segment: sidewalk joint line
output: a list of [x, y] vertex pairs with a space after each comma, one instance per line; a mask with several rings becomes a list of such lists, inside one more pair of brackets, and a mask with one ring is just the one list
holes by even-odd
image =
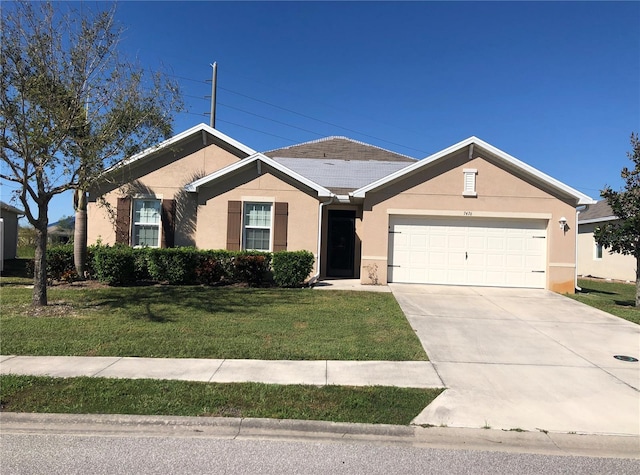
[[118, 359], [113, 362], [100, 370], [92, 375], [91, 377], [97, 377], [99, 374], [112, 366], [123, 359], [123, 357], [118, 357]]
[[325, 384], [323, 385], [327, 386], [328, 384], [328, 360], [325, 360]]
[[213, 379], [222, 366], [227, 360], [228, 359], [223, 359], [211, 376], [208, 380], [207, 382], [209, 383], [212, 382]]

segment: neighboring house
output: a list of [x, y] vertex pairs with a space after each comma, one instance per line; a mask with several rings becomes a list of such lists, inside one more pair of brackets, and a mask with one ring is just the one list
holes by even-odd
[[636, 281], [636, 260], [634, 256], [611, 253], [596, 243], [593, 234], [596, 228], [604, 224], [619, 221], [605, 200], [601, 200], [578, 215], [578, 275], [628, 281]]
[[68, 217], [48, 225], [47, 232], [48, 242], [51, 244], [65, 244], [71, 242], [74, 235], [75, 217]]
[[18, 217], [24, 215], [24, 211], [0, 201], [0, 230], [2, 245], [0, 259], [0, 270], [3, 270], [3, 260], [15, 259], [17, 255], [18, 233]]
[[342, 137], [331, 137], [260, 154], [203, 123], [125, 161], [110, 171], [102, 184], [90, 192], [88, 215], [89, 242], [119, 243], [152, 247], [195, 246], [206, 249], [310, 250], [316, 256], [315, 277], [352, 277], [370, 285], [398, 282], [545, 288], [560, 292], [573, 292], [575, 283], [576, 206], [594, 203], [592, 199], [473, 136], [433, 155], [419, 160]]

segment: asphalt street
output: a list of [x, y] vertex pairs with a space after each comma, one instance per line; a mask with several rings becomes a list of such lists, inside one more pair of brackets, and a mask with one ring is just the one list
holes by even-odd
[[600, 474], [604, 473], [635, 474], [640, 472], [640, 460], [531, 454], [426, 448], [397, 445], [357, 444], [347, 442], [331, 443], [312, 441], [297, 442], [272, 440], [235, 440], [189, 437], [140, 437], [133, 435], [110, 435], [2, 434], [1, 441], [2, 472], [6, 474], [95, 474], [198, 474], [211, 473], [266, 474], [325, 474], [329, 473], [362, 474], [440, 474], [514, 474]]

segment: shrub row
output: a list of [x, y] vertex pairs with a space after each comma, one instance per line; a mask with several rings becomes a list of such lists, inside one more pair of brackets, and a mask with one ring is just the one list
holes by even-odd
[[[251, 251], [201, 250], [189, 247], [160, 249], [150, 248], [132, 248], [128, 246], [91, 246], [88, 250], [87, 269], [90, 275], [102, 282], [112, 285], [129, 285], [142, 281], [166, 282], [172, 284], [197, 284], [212, 285], [236, 283], [240, 282], [255, 286], [273, 283], [282, 287], [297, 287], [303, 284], [313, 268], [314, 257], [309, 251], [282, 251], [274, 253]], [[73, 245], [50, 247], [47, 251], [47, 267], [49, 278], [56, 280], [73, 280], [77, 277], [73, 263]]]

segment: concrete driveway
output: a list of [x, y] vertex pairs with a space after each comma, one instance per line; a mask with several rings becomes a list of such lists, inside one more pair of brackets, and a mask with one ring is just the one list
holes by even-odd
[[631, 323], [549, 291], [541, 290], [443, 286], [408, 284], [390, 284], [393, 293], [421, 341], [444, 384], [448, 389], [418, 416], [412, 423], [478, 428], [540, 430], [565, 432], [640, 435], [640, 363], [618, 361], [613, 355], [626, 355], [640, 358], [640, 326]]

